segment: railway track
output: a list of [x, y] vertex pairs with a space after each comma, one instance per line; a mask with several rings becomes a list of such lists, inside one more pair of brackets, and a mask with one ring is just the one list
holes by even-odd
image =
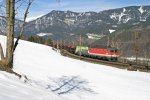
[[[93, 63], [98, 64], [106, 65], [118, 68], [123, 69], [127, 69], [129, 66], [129, 64], [120, 62], [108, 61], [101, 60], [90, 58], [85, 57], [76, 55], [69, 52], [65, 50], [61, 50], [61, 54], [64, 56], [65, 56], [76, 59], [80, 59], [80, 60]], [[135, 65], [132, 65], [132, 66], [134, 69], [135, 71], [136, 69], [143, 72], [150, 72], [150, 71], [149, 67], [146, 67], [142, 65], [137, 65], [139, 66]]]

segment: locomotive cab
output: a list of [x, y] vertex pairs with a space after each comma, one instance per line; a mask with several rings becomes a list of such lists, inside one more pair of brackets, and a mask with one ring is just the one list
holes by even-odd
[[108, 48], [108, 52], [109, 51], [111, 56], [110, 59], [111, 60], [115, 60], [116, 61], [118, 57], [118, 50], [115, 48]]
[[119, 51], [115, 48], [108, 48], [109, 52], [116, 53]]

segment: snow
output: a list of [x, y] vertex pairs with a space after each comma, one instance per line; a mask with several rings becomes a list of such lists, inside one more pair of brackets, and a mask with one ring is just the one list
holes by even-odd
[[105, 35], [102, 34], [100, 35], [88, 33], [85, 35], [87, 35], [89, 39], [99, 39], [105, 36]]
[[147, 16], [145, 17], [141, 17], [140, 15], [140, 21], [141, 21], [145, 22], [147, 18]]
[[102, 22], [102, 20], [97, 20], [94, 22]]
[[121, 14], [117, 17], [119, 17], [119, 22], [121, 22], [123, 16], [128, 14], [124, 14], [122, 11]]
[[[111, 68], [113, 67], [103, 65], [95, 64], [73, 59], [66, 57], [62, 56], [59, 52], [54, 51], [51, 47], [25, 41], [21, 40], [15, 52], [14, 62], [14, 66], [13, 70], [21, 74], [22, 75], [26, 75], [30, 80], [26, 83], [23, 82], [23, 79], [19, 79], [15, 76], [1, 71], [0, 74], [0, 100], [150, 100], [150, 74], [142, 72], [136, 71], [132, 72], [125, 69]], [[86, 80], [88, 84], [87, 87], [92, 89], [95, 93], [94, 94], [85, 92], [79, 91], [74, 92], [63, 95], [59, 95], [47, 89], [47, 85], [52, 85], [54, 79], [61, 78], [62, 76], [66, 76], [70, 77], [73, 76], [77, 76], [84, 80]], [[4, 46], [3, 42], [5, 38], [4, 36], [0, 36], [0, 42]]]
[[42, 17], [43, 15], [44, 14], [36, 16], [33, 16], [29, 17], [31, 16], [27, 17], [27, 22], [35, 20], [38, 18]]
[[41, 36], [46, 36], [46, 34], [44, 33], [40, 33], [36, 35], [43, 37]]
[[127, 11], [125, 10], [127, 9], [123, 8], [123, 13]]
[[110, 14], [110, 18], [114, 20], [117, 20], [118, 16], [118, 14], [114, 12], [114, 14], [113, 12], [111, 16]]
[[50, 36], [54, 34], [52, 33], [40, 33], [36, 35], [43, 37], [41, 36]]
[[91, 14], [92, 13], [88, 12], [84, 14], [86, 14], [86, 16], [91, 16]]
[[123, 23], [127, 23], [131, 18], [132, 17], [127, 16], [127, 18], [123, 20]]
[[35, 88], [32, 86], [28, 84], [26, 84], [15, 76], [7, 73], [5, 72], [0, 72], [0, 92], [1, 90], [0, 95], [0, 100], [50, 100], [50, 98], [52, 98], [56, 100], [63, 100], [63, 99], [54, 94], [49, 92], [50, 91], [45, 91], [44, 89], [40, 88]]
[[142, 6], [138, 9], [141, 14], [143, 14], [145, 12]]
[[109, 32], [112, 33], [116, 31], [117, 30], [109, 29]]
[[[115, 13], [115, 12], [111, 14], [113, 15], [110, 15], [110, 18], [114, 20], [114, 21], [117, 20], [119, 25], [122, 21], [122, 23], [126, 23], [130, 20], [132, 19], [129, 15], [125, 13], [126, 11], [125, 7], [124, 9], [123, 7], [123, 13], [122, 11], [119, 15], [119, 13]], [[124, 17], [126, 18], [123, 18]]]
[[75, 22], [75, 20], [71, 19], [65, 19], [64, 22], [69, 25], [69, 26], [74, 24]]

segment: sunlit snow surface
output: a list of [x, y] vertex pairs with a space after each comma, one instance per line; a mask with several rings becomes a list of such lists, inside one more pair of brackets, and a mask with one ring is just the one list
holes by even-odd
[[[1, 72], [0, 70], [0, 100], [52, 100], [52, 99], [54, 100], [63, 100], [63, 99], [54, 94], [49, 92], [50, 91], [45, 91], [45, 89], [41, 88], [36, 88], [33, 86], [29, 84], [25, 84], [22, 80], [17, 78], [16, 76], [9, 74], [5, 72]], [[53, 98], [51, 99], [49, 98]]]
[[[150, 74], [142, 72], [132, 72], [125, 70], [114, 68], [108, 66], [89, 63], [61, 56], [58, 52], [55, 51], [50, 47], [38, 44], [25, 41], [20, 41], [15, 53], [14, 64], [14, 71], [15, 71], [23, 75], [25, 75], [29, 78], [29, 82], [23, 84], [23, 79], [19, 79], [14, 76], [4, 72], [0, 72], [0, 100], [150, 100]], [[51, 85], [53, 79], [62, 77], [63, 76], [78, 76], [82, 79], [86, 80], [90, 83], [87, 86], [92, 89], [96, 93], [92, 94], [88, 93], [84, 93], [77, 91], [74, 93], [70, 93], [63, 95], [58, 95], [54, 93], [47, 89], [47, 85]], [[0, 42], [5, 44], [4, 37], [0, 35]]]

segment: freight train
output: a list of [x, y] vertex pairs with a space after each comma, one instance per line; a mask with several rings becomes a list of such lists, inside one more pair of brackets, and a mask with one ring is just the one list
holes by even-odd
[[94, 46], [90, 47], [86, 46], [76, 46], [75, 53], [75, 54], [87, 57], [95, 58], [105, 60], [110, 60], [108, 61], [112, 60], [116, 61], [119, 55], [118, 54], [118, 50], [116, 48], [103, 46]]
[[96, 46], [83, 46], [67, 45], [59, 45], [61, 44], [58, 45], [53, 45], [53, 47], [57, 48], [57, 46], [60, 48], [58, 49], [64, 49], [70, 52], [71, 53], [73, 53], [80, 56], [89, 57], [98, 59], [112, 61], [112, 60], [117, 61], [118, 55], [119, 57], [118, 50], [116, 48], [104, 46], [94, 45]]

